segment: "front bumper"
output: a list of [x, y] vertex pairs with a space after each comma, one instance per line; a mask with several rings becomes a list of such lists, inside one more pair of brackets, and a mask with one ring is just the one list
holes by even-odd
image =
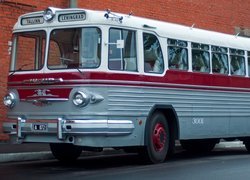
[[57, 136], [57, 139], [63, 141], [68, 137], [71, 136], [123, 136], [132, 134], [135, 127], [132, 120], [84, 120], [80, 119], [74, 120], [70, 119], [59, 118], [56, 120], [35, 120], [25, 119], [20, 117], [16, 120], [9, 121], [3, 123], [3, 128], [5, 133], [12, 135], [16, 135], [19, 140], [23, 139], [29, 135], [38, 135], [42, 137], [41, 135], [53, 135]]

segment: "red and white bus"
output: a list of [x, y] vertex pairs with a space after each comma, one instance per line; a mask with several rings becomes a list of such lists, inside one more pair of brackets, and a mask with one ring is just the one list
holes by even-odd
[[83, 150], [100, 150], [104, 148], [124, 149], [126, 151], [136, 151], [152, 163], [163, 162], [168, 155], [174, 151], [175, 140], [179, 140], [185, 149], [198, 152], [205, 151], [211, 151], [220, 139], [232, 140], [237, 139], [242, 140], [249, 151], [250, 149], [250, 40], [246, 38], [158, 21], [105, 11], [95, 11], [83, 9], [67, 9], [49, 8], [44, 11], [30, 13], [20, 16], [13, 29], [12, 50], [10, 69], [8, 80], [8, 92], [4, 99], [4, 103], [8, 110], [8, 118], [3, 124], [4, 132], [10, 134], [11, 140], [21, 143], [33, 142], [50, 143], [51, 150], [57, 159], [64, 161], [73, 160], [77, 158]]

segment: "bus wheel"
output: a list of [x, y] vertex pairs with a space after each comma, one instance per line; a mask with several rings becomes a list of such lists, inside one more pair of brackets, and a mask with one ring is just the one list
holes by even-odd
[[143, 151], [141, 154], [147, 162], [154, 163], [159, 163], [163, 162], [166, 158], [169, 147], [170, 137], [169, 133], [169, 129], [167, 121], [165, 117], [162, 113], [158, 112], [159, 113], [154, 113], [152, 117], [148, 123], [149, 123], [148, 129], [144, 130], [146, 131], [146, 137], [145, 135], [146, 141], [146, 146], [142, 149]]
[[181, 144], [184, 149], [190, 152], [201, 153], [207, 153], [213, 150], [213, 149], [218, 142], [218, 140], [214, 139], [210, 139], [212, 140], [184, 140], [180, 141]]
[[55, 158], [62, 162], [71, 162], [76, 160], [80, 155], [82, 151], [82, 147], [73, 145], [74, 144], [69, 144], [51, 143], [50, 146], [51, 151]]

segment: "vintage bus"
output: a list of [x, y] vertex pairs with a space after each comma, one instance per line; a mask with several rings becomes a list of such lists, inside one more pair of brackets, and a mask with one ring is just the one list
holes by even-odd
[[248, 151], [250, 148], [250, 40], [247, 38], [164, 22], [117, 13], [113, 13], [109, 10], [105, 11], [96, 11], [77, 8], [69, 9], [60, 9], [51, 7], [43, 11], [30, 13], [20, 16], [13, 30], [12, 51], [8, 81], [8, 92], [4, 99], [4, 103], [8, 110], [6, 119], [3, 125], [4, 132], [9, 134], [11, 141], [20, 143], [37, 142], [50, 144], [51, 151], [58, 160], [63, 161], [75, 160], [81, 154], [82, 150], [101, 150], [105, 148], [123, 149], [128, 152], [137, 152], [150, 163], [162, 163], [174, 150], [176, 139], [187, 150], [197, 152], [210, 152], [221, 139], [243, 141]]

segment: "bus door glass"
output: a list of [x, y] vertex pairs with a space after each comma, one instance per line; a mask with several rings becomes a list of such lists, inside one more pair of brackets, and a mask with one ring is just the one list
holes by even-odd
[[33, 32], [28, 32], [18, 33], [14, 34], [13, 39], [12, 59], [10, 69], [10, 71], [14, 72], [19, 71], [31, 71], [38, 70], [42, 69], [42, 68], [44, 64], [45, 41], [46, 37], [46, 33], [43, 31], [35, 31]]
[[122, 29], [111, 28], [109, 32], [109, 55], [108, 66], [110, 70], [131, 71], [137, 71], [137, 65], [136, 44], [136, 33], [135, 31]]
[[100, 29], [96, 28], [74, 28], [70, 29], [58, 29], [51, 32], [50, 39], [48, 64], [48, 69], [58, 69], [91, 68], [95, 68], [99, 67], [101, 60], [101, 33]]

